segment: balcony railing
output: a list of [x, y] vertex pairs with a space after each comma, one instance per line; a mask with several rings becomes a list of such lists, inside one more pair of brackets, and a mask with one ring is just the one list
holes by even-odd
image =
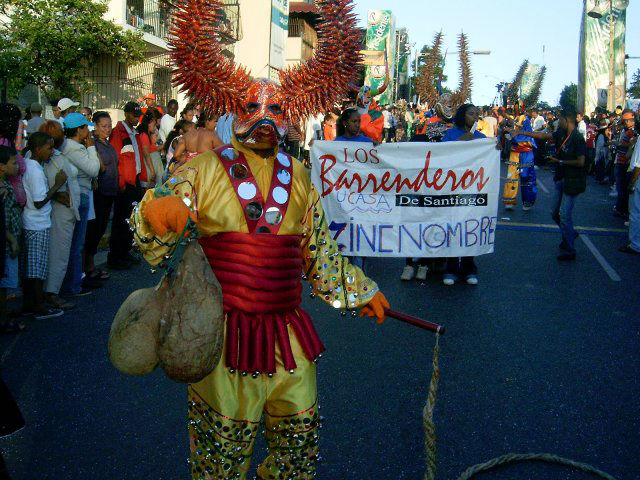
[[[167, 37], [171, 23], [171, 9], [168, 4], [164, 4], [156, 0], [127, 0], [126, 7], [126, 23], [142, 31], [163, 39]], [[219, 29], [221, 33], [220, 40], [223, 44], [231, 45], [241, 39], [241, 31], [239, 13], [239, 4], [238, 0], [223, 0], [223, 7], [220, 12]]]
[[126, 7], [126, 23], [142, 31], [163, 39], [167, 36], [169, 28], [169, 9], [161, 5], [157, 0], [127, 0]]
[[307, 60], [311, 58], [317, 45], [317, 33], [303, 18], [293, 18], [289, 17], [289, 24], [288, 37], [302, 38], [302, 60]]

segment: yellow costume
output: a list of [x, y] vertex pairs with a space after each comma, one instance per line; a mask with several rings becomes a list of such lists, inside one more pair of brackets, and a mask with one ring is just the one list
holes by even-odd
[[[189, 422], [193, 478], [215, 479], [226, 478], [246, 478], [255, 437], [263, 413], [269, 454], [257, 470], [261, 479], [300, 478], [313, 478], [317, 454], [318, 420], [315, 364], [303, 348], [305, 341], [290, 322], [286, 328], [296, 368], [287, 368], [280, 341], [275, 348], [275, 374], [267, 369], [240, 371], [230, 368], [227, 347], [219, 364], [211, 374], [198, 383], [189, 385]], [[293, 159], [290, 192], [286, 211], [281, 219], [277, 235], [296, 236], [300, 239], [302, 266], [300, 273], [308, 278], [314, 293], [336, 308], [356, 309], [368, 304], [378, 291], [378, 286], [339, 254], [338, 247], [331, 237], [318, 195], [301, 163]], [[197, 214], [199, 237], [214, 239], [221, 234], [240, 232], [258, 239], [276, 236], [271, 234], [251, 233], [236, 190], [233, 186], [225, 164], [215, 152], [206, 152], [180, 167], [165, 185]], [[150, 189], [135, 210], [131, 220], [139, 247], [150, 264], [157, 265], [170, 253], [179, 235], [172, 231], [158, 238], [145, 219], [145, 208], [155, 195]], [[233, 138], [233, 145], [223, 152], [243, 155], [263, 198], [269, 198], [273, 178], [279, 160], [277, 147], [269, 158], [263, 158]], [[225, 335], [230, 334], [227, 320]], [[227, 294], [223, 283], [223, 297]]]

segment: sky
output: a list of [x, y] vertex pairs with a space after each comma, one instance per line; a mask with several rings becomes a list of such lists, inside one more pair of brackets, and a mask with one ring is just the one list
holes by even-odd
[[[547, 72], [541, 94], [541, 100], [557, 106], [560, 93], [564, 86], [570, 83], [577, 83], [580, 22], [583, 5], [581, 0], [498, 0], [452, 0], [448, 1], [418, 0], [355, 0], [355, 10], [363, 27], [366, 27], [367, 11], [374, 9], [388, 9], [393, 11], [396, 18], [396, 28], [407, 27], [410, 43], [416, 43], [418, 49], [426, 44], [431, 45], [436, 32], [441, 30], [445, 36], [442, 50], [457, 51], [457, 38], [462, 30], [468, 35], [470, 50], [492, 50], [490, 55], [471, 55], [473, 79], [472, 102], [478, 105], [490, 105], [497, 94], [496, 84], [502, 81], [511, 81], [523, 60], [528, 59], [531, 63], [546, 64]], [[640, 0], [630, 0], [627, 15], [626, 54], [640, 57]], [[448, 55], [444, 71], [448, 78], [446, 86], [456, 90], [459, 79], [457, 55]], [[628, 79], [640, 68], [640, 59], [628, 59]]]

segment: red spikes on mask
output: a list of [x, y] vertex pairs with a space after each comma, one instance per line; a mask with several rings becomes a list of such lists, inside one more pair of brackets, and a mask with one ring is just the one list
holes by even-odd
[[320, 0], [315, 3], [321, 14], [322, 19], [317, 28], [318, 34], [318, 47], [314, 57], [307, 62], [280, 72], [280, 80], [284, 103], [283, 107], [289, 119], [294, 120], [332, 109], [335, 103], [352, 91], [353, 85], [358, 82], [359, 64], [362, 58], [360, 53], [362, 36], [357, 25], [357, 19], [353, 11], [354, 6], [351, 0]]
[[[224, 6], [221, 0], [178, 0], [174, 5], [174, 21], [170, 31], [171, 56], [174, 63], [174, 83], [211, 113], [222, 114], [228, 112], [239, 114], [246, 113], [247, 94], [253, 81], [245, 69], [236, 65], [221, 53], [220, 32], [223, 27], [220, 13]], [[352, 84], [357, 83], [360, 59], [361, 36], [353, 10], [353, 0], [318, 0], [316, 4], [321, 15], [321, 20], [318, 25], [318, 46], [314, 58], [298, 66], [281, 71], [279, 76], [280, 84], [277, 88], [283, 112], [289, 121], [296, 121], [307, 116], [330, 110], [339, 100], [350, 93]]]
[[221, 12], [224, 6], [221, 0], [183, 0], [172, 3], [174, 10], [169, 42], [171, 58], [175, 66], [173, 73], [173, 82], [202, 106], [204, 110], [212, 114], [221, 114], [238, 111], [243, 108], [245, 94], [251, 83], [251, 79], [244, 67], [237, 66], [222, 54], [220, 38], [223, 25]]

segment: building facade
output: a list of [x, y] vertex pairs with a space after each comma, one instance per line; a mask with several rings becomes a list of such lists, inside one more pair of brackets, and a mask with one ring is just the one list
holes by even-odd
[[[87, 76], [93, 85], [92, 90], [81, 98], [80, 103], [95, 110], [105, 110], [110, 112], [115, 121], [123, 118], [122, 108], [128, 101], [137, 100], [148, 93], [154, 93], [157, 97], [157, 103], [163, 107], [172, 98], [177, 99], [181, 109], [188, 101], [178, 88], [172, 85], [170, 61], [167, 42], [171, 21], [171, 11], [167, 4], [156, 0], [110, 0], [107, 18], [126, 30], [134, 30], [141, 33], [146, 46], [145, 61], [135, 65], [128, 65], [111, 56], [105, 56], [89, 68]], [[222, 37], [227, 46], [225, 52], [233, 58], [235, 44], [241, 36], [239, 4], [238, 0], [223, 0], [225, 7], [221, 13], [227, 34]]]

